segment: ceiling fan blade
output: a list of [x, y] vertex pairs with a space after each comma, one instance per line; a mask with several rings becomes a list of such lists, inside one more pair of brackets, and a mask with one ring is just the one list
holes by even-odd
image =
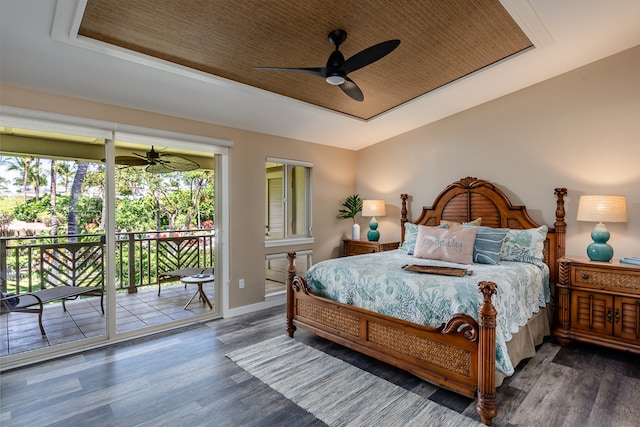
[[143, 166], [148, 164], [147, 160], [143, 158], [130, 156], [116, 156], [115, 159], [115, 164], [119, 165], [134, 166]]
[[254, 67], [254, 69], [259, 70], [275, 71], [296, 72], [304, 73], [318, 76], [324, 78], [326, 75], [326, 70], [324, 67], [320, 68], [289, 68], [267, 67]]
[[400, 40], [396, 39], [392, 39], [372, 46], [357, 53], [346, 60], [342, 68], [346, 75], [372, 63], [382, 58], [394, 50], [400, 44]]
[[346, 77], [344, 83], [338, 86], [343, 90], [343, 92], [356, 101], [360, 101], [360, 102], [364, 100], [364, 96], [362, 92], [355, 82], [353, 82], [350, 78]]
[[154, 174], [165, 173], [170, 173], [175, 171], [173, 170], [168, 168], [164, 165], [160, 163], [154, 163], [156, 164], [151, 164], [146, 167], [145, 170], [146, 172]]
[[174, 155], [162, 155], [156, 160], [156, 164], [162, 165], [162, 166], [171, 171], [189, 171], [194, 170], [199, 168], [199, 165], [197, 163], [183, 157], [178, 156]]

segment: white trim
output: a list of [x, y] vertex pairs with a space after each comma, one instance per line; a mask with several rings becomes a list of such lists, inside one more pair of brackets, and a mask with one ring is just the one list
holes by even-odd
[[107, 122], [64, 115], [48, 112], [36, 110], [31, 110], [10, 106], [0, 105], [0, 126], [32, 130], [54, 132], [103, 139], [108, 139], [112, 137], [113, 125]]
[[105, 141], [105, 201], [107, 208], [105, 229], [106, 243], [106, 293], [106, 297], [107, 339], [110, 340], [117, 336], [116, 323], [116, 265], [115, 212], [116, 191], [115, 178], [115, 131], [112, 131], [112, 138]]
[[229, 148], [234, 146], [232, 141], [143, 127], [71, 116], [36, 110], [25, 109], [11, 106], [0, 105], [0, 126], [55, 132], [106, 139], [113, 138], [113, 131], [117, 131], [116, 140], [120, 141], [126, 139], [131, 142], [137, 142], [150, 145], [166, 145], [178, 148], [194, 148], [189, 144], [195, 144], [209, 148], [208, 152], [213, 152], [217, 154], [226, 154]]
[[131, 142], [149, 145], [167, 146], [171, 146], [175, 148], [191, 148], [191, 144], [205, 144], [212, 149], [215, 154], [222, 154], [226, 153], [228, 148], [233, 146], [233, 142], [224, 140], [166, 131], [154, 129], [142, 128], [126, 125], [118, 125], [117, 132], [117, 140], [123, 142]]
[[540, 48], [550, 46], [555, 42], [552, 36], [529, 1], [515, 0], [500, 0], [501, 4], [514, 20], [518, 26], [527, 36], [532, 42], [536, 48]]
[[266, 162], [276, 163], [281, 164], [294, 166], [298, 166], [310, 168], [313, 168], [313, 163], [302, 161], [287, 159], [271, 157], [267, 157]]
[[265, 240], [265, 248], [282, 247], [297, 245], [314, 244], [314, 237], [304, 238], [280, 239]]
[[227, 153], [223, 155], [215, 157], [215, 165], [216, 169], [215, 182], [215, 199], [216, 237], [215, 263], [221, 267], [216, 269], [216, 280], [223, 284], [220, 288], [220, 296], [222, 301], [221, 308], [222, 317], [226, 317], [229, 310], [230, 263], [230, 246], [229, 242], [230, 212], [229, 162], [229, 157]]
[[[225, 318], [238, 316], [273, 307], [286, 304], [286, 294], [279, 295], [279, 294], [263, 302], [244, 306], [228, 310], [228, 314], [224, 316]], [[283, 316], [283, 326], [285, 322], [285, 320]]]

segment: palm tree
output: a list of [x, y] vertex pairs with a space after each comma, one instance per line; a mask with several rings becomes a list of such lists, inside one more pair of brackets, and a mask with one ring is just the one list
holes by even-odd
[[[82, 162], [77, 165], [75, 176], [72, 185], [69, 203], [68, 224], [68, 229], [67, 233], [70, 235], [78, 235], [77, 226], [77, 207], [83, 182], [88, 169], [89, 163]], [[72, 242], [77, 242], [77, 237], [71, 237], [68, 239]]]
[[62, 193], [67, 193], [69, 189], [69, 182], [71, 178], [73, 166], [73, 162], [65, 161], [57, 161], [56, 164], [56, 174], [62, 185], [63, 189]]
[[15, 157], [5, 162], [9, 165], [7, 169], [10, 171], [16, 171], [20, 173], [21, 179], [16, 179], [16, 184], [22, 185], [23, 200], [26, 204], [27, 198], [27, 190], [29, 185], [30, 179], [28, 178], [32, 175], [31, 166], [31, 161], [34, 160], [30, 157]]
[[0, 191], [5, 191], [9, 189], [9, 180], [5, 178], [0, 176]]
[[40, 199], [40, 185], [46, 185], [46, 175], [40, 172], [40, 158], [35, 158], [34, 165], [29, 176], [29, 182], [33, 187], [36, 200]]
[[57, 185], [57, 162], [52, 159], [50, 165], [50, 193], [51, 215], [51, 232], [53, 236], [57, 235], [58, 229], [58, 221], [56, 209]]

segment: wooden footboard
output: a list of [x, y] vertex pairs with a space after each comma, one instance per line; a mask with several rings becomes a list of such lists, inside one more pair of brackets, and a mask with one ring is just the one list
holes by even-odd
[[287, 332], [292, 338], [297, 326], [315, 334], [405, 370], [427, 380], [465, 395], [478, 398], [476, 409], [485, 424], [489, 425], [496, 414], [495, 375], [496, 336], [495, 331], [497, 313], [490, 299], [496, 291], [494, 282], [481, 282], [478, 289], [485, 297], [480, 309], [477, 322], [470, 316], [463, 314], [455, 314], [444, 324], [438, 327], [427, 327], [319, 297], [308, 288], [304, 278], [295, 275], [295, 253], [288, 253], [289, 262], [287, 292]]

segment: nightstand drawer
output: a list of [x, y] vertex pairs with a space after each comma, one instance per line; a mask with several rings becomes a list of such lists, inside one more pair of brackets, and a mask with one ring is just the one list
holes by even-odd
[[350, 256], [374, 253], [397, 249], [399, 246], [399, 242], [376, 242], [364, 240], [344, 240], [343, 252], [345, 256]]
[[606, 270], [599, 268], [594, 268], [579, 266], [572, 267], [572, 283], [582, 286], [594, 287], [603, 289], [614, 288], [620, 290], [631, 290], [640, 291], [640, 271], [636, 274], [628, 271], [617, 271], [613, 268]]
[[378, 248], [376, 247], [357, 245], [349, 245], [347, 255], [358, 255], [378, 252]]

